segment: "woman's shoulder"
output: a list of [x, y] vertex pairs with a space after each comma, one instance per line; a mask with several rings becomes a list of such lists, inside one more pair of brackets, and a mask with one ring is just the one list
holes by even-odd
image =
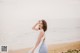
[[46, 33], [42, 30], [40, 30], [40, 33], [43, 37], [45, 34]]
[[44, 30], [42, 29], [39, 31], [42, 33], [44, 33]]

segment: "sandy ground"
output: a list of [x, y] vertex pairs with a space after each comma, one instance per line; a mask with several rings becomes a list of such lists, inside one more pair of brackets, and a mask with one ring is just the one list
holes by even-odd
[[[77, 42], [66, 43], [58, 44], [48, 45], [48, 53], [62, 53], [60, 52], [65, 51], [71, 49], [80, 49], [80, 41], [75, 41]], [[23, 48], [25, 49], [18, 50], [12, 51], [14, 50], [9, 50], [8, 53], [28, 53], [26, 52], [30, 50], [30, 48]]]

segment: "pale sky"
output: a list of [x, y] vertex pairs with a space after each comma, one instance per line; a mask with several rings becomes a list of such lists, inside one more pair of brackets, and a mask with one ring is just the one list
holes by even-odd
[[46, 35], [46, 43], [47, 45], [52, 44], [67, 42], [74, 41], [80, 41], [80, 1], [78, 0], [0, 0], [0, 45], [8, 45], [9, 47], [9, 49], [19, 49], [24, 48], [31, 47], [35, 44], [32, 45], [32, 42], [33, 44], [36, 40], [37, 36], [39, 33], [35, 31], [32, 30], [32, 26], [39, 20], [41, 19], [45, 19], [46, 20], [48, 25], [48, 29], [45, 35]]

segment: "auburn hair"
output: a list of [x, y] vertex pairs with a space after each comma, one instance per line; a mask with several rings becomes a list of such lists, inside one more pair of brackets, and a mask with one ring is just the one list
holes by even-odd
[[44, 33], [47, 29], [47, 22], [44, 20], [42, 20], [43, 27], [42, 27], [44, 31]]

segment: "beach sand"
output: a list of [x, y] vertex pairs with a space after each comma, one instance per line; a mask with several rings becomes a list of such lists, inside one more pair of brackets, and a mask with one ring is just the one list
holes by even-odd
[[[80, 49], [80, 41], [76, 41], [76, 42], [65, 43], [57, 44], [48, 45], [48, 53], [60, 53], [66, 51], [70, 49]], [[29, 48], [23, 48], [25, 49], [15, 50], [9, 50], [8, 53], [26, 53], [31, 49]]]

